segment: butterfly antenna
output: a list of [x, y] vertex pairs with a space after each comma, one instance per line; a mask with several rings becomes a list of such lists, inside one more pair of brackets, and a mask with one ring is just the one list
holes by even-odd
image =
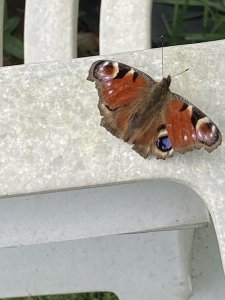
[[189, 70], [190, 69], [187, 69], [183, 71], [176, 74], [170, 77], [172, 78], [181, 74]]
[[164, 79], [164, 75], [163, 64], [163, 49], [164, 43], [163, 45], [164, 40], [164, 36], [162, 34], [161, 38], [161, 42], [162, 56], [162, 76]]

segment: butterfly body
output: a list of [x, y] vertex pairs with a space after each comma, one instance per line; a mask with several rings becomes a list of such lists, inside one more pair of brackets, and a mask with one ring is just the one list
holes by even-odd
[[218, 128], [208, 117], [192, 104], [182, 97], [170, 91], [171, 76], [164, 78], [159, 82], [154, 81], [152, 78], [143, 72], [124, 64], [116, 62], [104, 60], [100, 60], [92, 64], [89, 73], [88, 80], [95, 82], [99, 97], [98, 107], [102, 116], [101, 125], [115, 136], [133, 145], [133, 149], [145, 158], [154, 155], [158, 158], [164, 159], [173, 155], [174, 151], [182, 153], [204, 147], [209, 153], [222, 143], [221, 133]]

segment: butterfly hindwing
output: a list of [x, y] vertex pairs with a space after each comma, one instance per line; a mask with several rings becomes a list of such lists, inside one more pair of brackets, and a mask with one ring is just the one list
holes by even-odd
[[168, 102], [165, 109], [165, 113], [166, 127], [168, 132], [168, 136], [174, 150], [181, 153], [195, 149], [199, 149], [203, 147], [209, 152], [210, 152], [221, 144], [221, 134], [217, 126], [201, 111], [195, 106], [182, 97], [174, 93], [171, 93], [171, 98]]

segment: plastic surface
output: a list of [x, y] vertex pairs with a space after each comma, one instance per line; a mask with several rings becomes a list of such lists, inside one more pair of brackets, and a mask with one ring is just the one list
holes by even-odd
[[76, 57], [77, 55], [77, 34], [78, 10], [79, 0], [63, 0], [65, 1], [57, 0], [40, 0], [36, 1], [30, 0], [26, 0], [25, 17], [24, 50], [24, 56], [25, 63], [33, 63], [47, 61], [63, 60]]
[[[1, 113], [0, 118], [0, 195], [3, 196], [68, 188], [74, 188], [91, 185], [107, 184], [126, 181], [134, 181], [143, 179], [166, 178], [182, 182], [198, 193], [205, 202], [213, 218], [219, 242], [223, 263], [225, 261], [225, 173], [224, 144], [210, 154], [203, 150], [190, 152], [184, 155], [178, 154], [165, 161], [155, 159], [145, 160], [132, 150], [129, 145], [114, 137], [103, 128], [99, 126], [100, 118], [97, 106], [98, 98], [94, 84], [85, 80], [92, 62], [99, 58], [93, 57], [70, 61], [11, 67], [1, 70], [0, 83], [0, 91], [2, 96], [0, 104]], [[223, 135], [225, 130], [224, 123], [225, 104], [224, 99], [224, 58], [221, 54], [225, 46], [225, 41], [214, 42], [165, 48], [164, 55], [164, 68], [165, 74], [173, 74], [189, 67], [190, 71], [173, 79], [171, 90], [182, 95], [191, 101], [207, 114], [219, 127]], [[161, 49], [150, 50], [119, 54], [108, 57], [134, 66], [146, 72], [156, 79], [161, 79]]]
[[0, 248], [32, 245], [83, 239], [130, 233], [139, 233], [147, 231], [168, 230], [200, 226], [205, 223], [210, 222], [210, 218], [204, 204], [198, 196], [188, 188], [179, 184], [165, 181], [161, 182], [146, 181], [137, 183], [83, 189], [71, 191], [33, 195], [11, 198], [0, 199]]
[[151, 47], [151, 22], [152, 0], [142, 0], [140, 5], [140, 0], [104, 0], [101, 4], [100, 29], [100, 54], [108, 54], [129, 51], [134, 51], [140, 49], [147, 49]]
[[[180, 261], [180, 253], [183, 249], [179, 242], [180, 232], [175, 230], [170, 232], [162, 232], [148, 233], [136, 235], [126, 235], [70, 241], [62, 243], [53, 243], [44, 245], [15, 248], [0, 249], [0, 297], [25, 296], [49, 294], [100, 291], [112, 291], [118, 295], [119, 299], [126, 300], [133, 300], [137, 299], [144, 300], [154, 299], [173, 300], [186, 300], [191, 293], [191, 286], [188, 265]], [[192, 229], [186, 230], [186, 235], [192, 235]], [[190, 256], [190, 251], [186, 251], [185, 256]], [[174, 264], [181, 266], [178, 268], [174, 268]], [[150, 283], [153, 281], [154, 285]]]

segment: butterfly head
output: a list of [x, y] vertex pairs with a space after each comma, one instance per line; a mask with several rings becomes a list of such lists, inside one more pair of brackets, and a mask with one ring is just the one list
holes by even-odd
[[169, 88], [171, 81], [171, 77], [170, 75], [166, 78], [164, 78], [159, 82], [154, 85], [152, 89], [152, 98], [156, 99], [158, 101], [160, 97], [160, 99], [164, 98], [166, 99], [165, 95], [166, 95], [169, 89]]
[[167, 78], [163, 78], [161, 82], [162, 85], [167, 87], [168, 89], [171, 83], [171, 76], [169, 75], [168, 74]]

